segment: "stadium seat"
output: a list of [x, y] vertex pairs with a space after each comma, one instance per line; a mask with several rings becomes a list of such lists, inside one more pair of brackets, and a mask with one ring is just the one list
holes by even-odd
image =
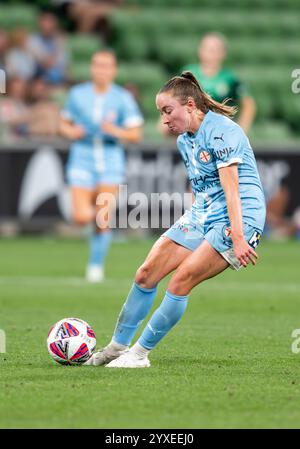
[[162, 40], [158, 39], [156, 49], [156, 54], [158, 59], [164, 67], [168, 70], [170, 74], [177, 74], [180, 69], [186, 64], [193, 63], [197, 61], [197, 49], [199, 44], [199, 40], [198, 36], [188, 37], [184, 37], [172, 36], [168, 39]]
[[268, 121], [265, 120], [254, 124], [249, 134], [250, 140], [252, 145], [255, 152], [255, 145], [257, 141], [260, 144], [269, 144], [272, 142], [276, 142], [277, 146], [283, 143], [292, 138], [292, 134], [289, 128], [286, 124], [281, 121], [270, 120]]
[[93, 53], [102, 48], [102, 45], [99, 38], [90, 35], [78, 34], [76, 35], [69, 35], [67, 40], [67, 44], [69, 51], [71, 55], [71, 60], [75, 63], [82, 62], [86, 62], [90, 61], [90, 59]]
[[73, 61], [70, 66], [69, 73], [69, 74], [71, 81], [76, 83], [86, 81], [91, 78], [90, 77], [90, 62], [81, 62]]
[[38, 13], [37, 9], [33, 6], [29, 4], [16, 4], [12, 5], [1, 5], [0, 22], [0, 27], [4, 29], [10, 29], [19, 27], [23, 27], [29, 30], [34, 30], [37, 26], [37, 21]]
[[129, 83], [135, 83], [139, 88], [144, 90], [151, 89], [155, 90], [161, 86], [166, 80], [168, 76], [161, 66], [157, 64], [153, 64], [146, 61], [142, 61], [137, 63], [125, 63], [121, 61], [119, 65], [119, 70], [118, 74], [117, 81], [122, 84]]
[[[219, 31], [228, 39], [228, 56], [226, 63], [230, 69], [238, 69], [241, 79], [245, 81], [257, 103], [257, 121], [274, 121], [278, 135], [287, 135], [286, 127], [279, 127], [277, 120], [288, 120], [289, 125], [294, 129], [297, 121], [294, 113], [288, 110], [288, 102], [283, 94], [289, 88], [285, 85], [290, 82], [292, 68], [297, 66], [299, 61], [300, 13], [297, 0], [238, 0], [228, 0], [225, 5], [223, 0], [201, 0], [201, 6], [197, 0], [179, 0], [128, 0], [127, 7], [112, 14], [112, 46], [117, 49], [119, 57], [128, 63], [121, 68], [119, 79], [126, 82], [130, 81], [137, 84], [140, 90], [142, 107], [147, 118], [156, 120], [157, 115], [153, 96], [163, 80], [177, 73], [184, 65], [197, 62], [197, 50], [200, 38], [204, 33]], [[297, 113], [296, 99], [292, 98], [290, 109]], [[275, 125], [271, 122], [269, 130]]]

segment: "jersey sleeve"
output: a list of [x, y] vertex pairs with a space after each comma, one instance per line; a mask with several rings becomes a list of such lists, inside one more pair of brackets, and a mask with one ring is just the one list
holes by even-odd
[[218, 169], [229, 166], [235, 163], [243, 164], [243, 154], [246, 147], [246, 142], [247, 138], [244, 134], [242, 130], [239, 126], [235, 124], [236, 125], [220, 127], [218, 130], [213, 131], [211, 135], [210, 144], [216, 163]]
[[127, 128], [131, 128], [135, 127], [142, 126], [144, 122], [144, 120], [136, 101], [135, 100], [130, 92], [125, 92], [124, 95], [122, 113], [121, 121], [121, 125]]

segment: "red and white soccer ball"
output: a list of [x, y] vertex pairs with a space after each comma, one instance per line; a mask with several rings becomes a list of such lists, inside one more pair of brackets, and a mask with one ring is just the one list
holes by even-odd
[[86, 362], [91, 357], [96, 345], [96, 337], [94, 331], [87, 323], [80, 319], [74, 318], [66, 318], [57, 322], [50, 330], [47, 339], [47, 345], [49, 353], [55, 362], [64, 365], [80, 365]]

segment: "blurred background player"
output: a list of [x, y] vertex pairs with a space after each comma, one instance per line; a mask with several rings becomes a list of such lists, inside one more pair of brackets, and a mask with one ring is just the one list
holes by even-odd
[[[113, 198], [117, 195], [119, 184], [125, 181], [125, 157], [122, 142], [135, 143], [140, 141], [142, 137], [143, 118], [135, 101], [128, 91], [113, 83], [117, 73], [117, 62], [114, 53], [106, 49], [93, 55], [91, 65], [91, 73], [92, 81], [80, 84], [72, 88], [62, 115], [60, 130], [62, 135], [73, 141], [67, 166], [67, 178], [71, 188], [73, 218], [79, 225], [95, 224], [95, 218], [97, 214], [96, 203], [96, 197], [102, 193], [112, 194]], [[101, 223], [97, 220], [98, 228], [94, 230], [90, 240], [90, 255], [86, 273], [87, 280], [91, 282], [99, 282], [104, 279], [103, 264], [111, 241], [112, 233], [106, 220]], [[107, 204], [109, 210], [113, 209], [113, 204]]]
[[200, 41], [198, 49], [198, 63], [185, 66], [182, 70], [187, 70], [192, 72], [200, 84], [204, 91], [208, 93], [213, 99], [219, 102], [229, 99], [228, 105], [239, 107], [238, 124], [242, 127], [245, 132], [249, 131], [255, 117], [256, 108], [254, 99], [248, 94], [245, 86], [232, 71], [223, 66], [227, 53], [225, 38], [220, 33], [208, 33]]

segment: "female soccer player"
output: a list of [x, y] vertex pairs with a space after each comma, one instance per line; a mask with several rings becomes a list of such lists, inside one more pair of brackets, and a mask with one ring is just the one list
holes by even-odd
[[[112, 194], [110, 198], [114, 198], [118, 191], [118, 185], [124, 181], [125, 165], [124, 151], [122, 145], [124, 141], [134, 143], [141, 141], [143, 119], [136, 103], [132, 96], [128, 91], [113, 83], [117, 72], [117, 62], [113, 53], [107, 49], [96, 53], [92, 56], [91, 70], [92, 82], [83, 83], [72, 88], [62, 115], [60, 130], [65, 137], [73, 141], [67, 166], [67, 178], [71, 187], [73, 218], [80, 225], [94, 224], [94, 230], [90, 239], [90, 254], [86, 274], [87, 281], [98, 282], [104, 280], [103, 265], [111, 240], [112, 234], [106, 221], [103, 216], [102, 222], [97, 221], [98, 228], [95, 227], [95, 217], [100, 217], [96, 205], [96, 198], [98, 194]], [[106, 209], [112, 213], [113, 204], [106, 204]]]
[[[112, 340], [102, 351], [96, 352], [88, 364], [93, 365], [107, 364], [107, 367], [132, 368], [151, 366], [147, 355], [182, 317], [188, 302], [188, 297], [193, 287], [208, 279], [217, 275], [230, 266], [236, 270], [251, 263], [255, 266], [257, 257], [255, 250], [263, 230], [265, 218], [265, 201], [253, 153], [248, 139], [239, 125], [233, 122], [228, 116], [232, 116], [236, 110], [223, 103], [218, 103], [205, 94], [191, 72], [183, 72], [181, 76], [176, 76], [166, 83], [156, 97], [156, 103], [164, 123], [179, 134], [178, 147], [185, 163], [195, 196], [195, 200], [191, 208], [168, 230], [159, 239], [154, 245], [142, 266], [137, 271], [134, 283], [121, 312]], [[162, 303], [152, 316], [138, 341], [129, 349], [130, 344], [139, 326], [152, 306], [158, 282], [175, 269]]]

